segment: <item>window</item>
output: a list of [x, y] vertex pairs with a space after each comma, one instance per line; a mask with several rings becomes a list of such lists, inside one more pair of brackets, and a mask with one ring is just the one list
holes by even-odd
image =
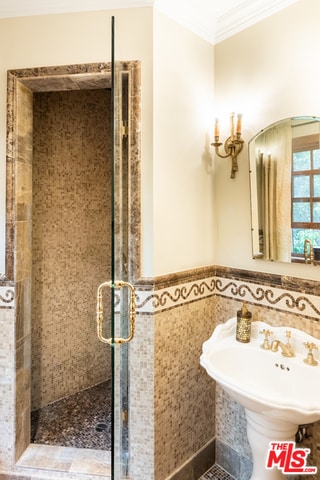
[[319, 135], [310, 135], [301, 137], [294, 138], [292, 144], [292, 199], [291, 203], [292, 207], [292, 218], [291, 222], [292, 228], [292, 257], [304, 256], [304, 242], [306, 238], [311, 239], [313, 246], [320, 245], [320, 154]]

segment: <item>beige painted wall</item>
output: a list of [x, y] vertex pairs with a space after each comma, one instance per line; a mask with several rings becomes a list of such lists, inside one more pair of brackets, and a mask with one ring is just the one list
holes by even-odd
[[[295, 4], [263, 21], [220, 43], [215, 48], [215, 96], [217, 113], [223, 118], [227, 118], [231, 111], [242, 111], [244, 115], [244, 137], [247, 142], [262, 128], [279, 119], [297, 115], [320, 115], [320, 68], [317, 60], [320, 35], [318, 20], [320, 13], [320, 5], [318, 0], [300, 0]], [[216, 264], [316, 279], [320, 276], [318, 268], [303, 265], [274, 263], [251, 259], [249, 184], [247, 146], [241, 155], [239, 172], [234, 180], [229, 179], [230, 164], [224, 160], [216, 160], [215, 183], [215, 202], [217, 206], [216, 231]]]
[[209, 151], [209, 142], [212, 138], [214, 81], [213, 76], [213, 46], [183, 28], [162, 14], [155, 12], [154, 45], [154, 176], [153, 180], [154, 204], [154, 262], [156, 274], [162, 274], [214, 263], [214, 253], [213, 234], [214, 228], [213, 179], [211, 167], [212, 158]]
[[110, 19], [113, 14], [116, 19], [116, 58], [120, 60], [140, 60], [142, 67], [142, 123], [141, 127], [142, 149], [142, 276], [151, 276], [213, 263], [213, 210], [212, 177], [207, 164], [211, 157], [207, 155], [209, 133], [212, 125], [213, 85], [213, 47], [151, 8], [137, 8], [112, 11], [0, 19], [0, 261], [0, 272], [4, 272], [5, 171], [6, 103], [6, 70], [18, 68], [106, 61], [110, 60]]

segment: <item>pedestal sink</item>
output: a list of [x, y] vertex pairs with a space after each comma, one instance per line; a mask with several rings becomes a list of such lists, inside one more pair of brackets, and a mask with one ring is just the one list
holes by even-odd
[[[313, 337], [297, 329], [285, 327], [274, 327], [259, 321], [252, 322], [252, 331], [250, 343], [241, 343], [236, 341], [236, 318], [232, 318], [225, 323], [217, 326], [212, 335], [204, 344], [200, 362], [210, 376], [235, 400], [245, 408], [247, 420], [247, 434], [253, 457], [253, 469], [251, 480], [283, 480], [285, 477], [277, 467], [266, 469], [266, 463], [270, 442], [278, 442], [293, 441], [299, 425], [311, 423], [320, 420], [320, 365], [311, 365], [304, 362], [308, 353], [304, 343], [314, 343], [319, 349], [314, 354], [315, 360], [320, 352], [320, 341]], [[291, 332], [290, 342], [295, 352], [295, 356], [290, 358], [284, 357], [280, 350], [276, 352], [260, 348], [264, 340], [263, 330], [271, 330], [270, 341], [279, 340], [285, 344], [287, 330]]]

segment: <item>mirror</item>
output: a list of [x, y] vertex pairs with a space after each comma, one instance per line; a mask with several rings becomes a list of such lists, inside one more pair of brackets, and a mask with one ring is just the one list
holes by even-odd
[[251, 207], [252, 251], [253, 257], [273, 261], [309, 263], [313, 265], [320, 264], [320, 117], [302, 116], [281, 120], [260, 131], [249, 143], [249, 158]]

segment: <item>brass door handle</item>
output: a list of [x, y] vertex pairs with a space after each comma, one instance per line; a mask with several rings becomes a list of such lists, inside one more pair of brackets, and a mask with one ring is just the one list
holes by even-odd
[[[97, 332], [98, 337], [102, 342], [110, 345], [117, 344], [128, 343], [133, 339], [135, 330], [136, 307], [135, 296], [135, 291], [133, 285], [127, 282], [121, 281], [108, 281], [103, 283], [98, 287], [97, 294], [97, 306], [96, 310]], [[111, 338], [104, 338], [102, 332], [103, 312], [102, 291], [104, 287], [113, 288], [120, 288], [125, 287], [129, 288], [130, 292], [129, 314], [130, 330], [129, 336], [126, 338], [119, 337]]]

